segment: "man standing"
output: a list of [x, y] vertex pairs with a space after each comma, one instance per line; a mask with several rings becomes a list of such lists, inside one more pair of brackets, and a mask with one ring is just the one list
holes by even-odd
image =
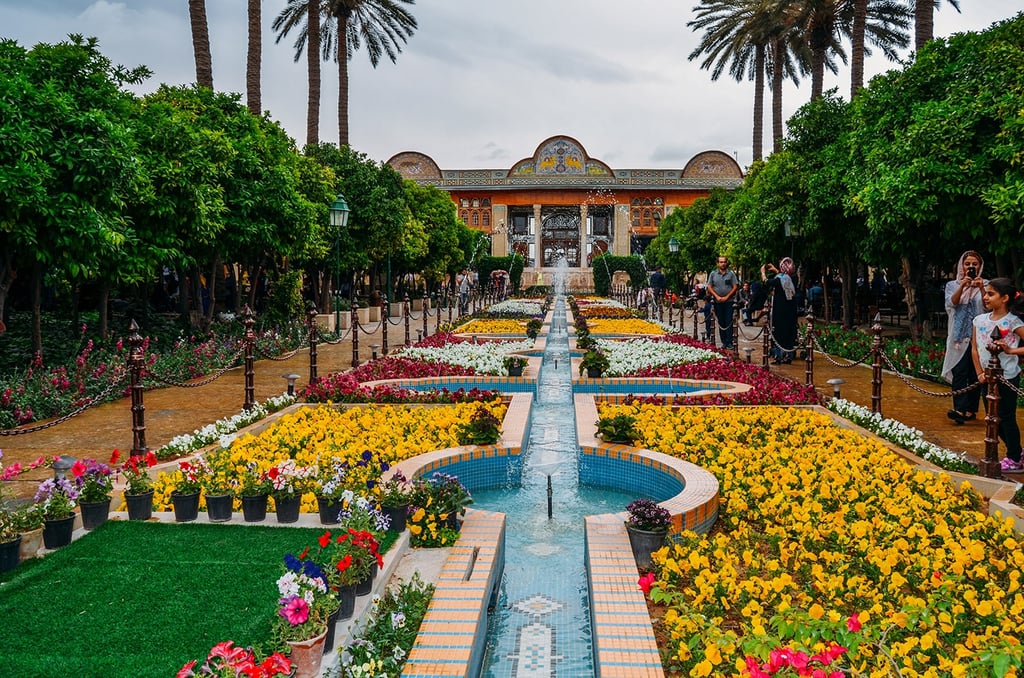
[[738, 277], [728, 267], [728, 261], [726, 257], [720, 255], [717, 260], [717, 269], [708, 276], [708, 289], [714, 301], [714, 310], [722, 347], [726, 349], [732, 349], [733, 324], [733, 300], [739, 287]]
[[663, 300], [667, 285], [666, 277], [662, 271], [662, 267], [657, 265], [650, 277], [650, 284], [655, 298], [660, 306]]

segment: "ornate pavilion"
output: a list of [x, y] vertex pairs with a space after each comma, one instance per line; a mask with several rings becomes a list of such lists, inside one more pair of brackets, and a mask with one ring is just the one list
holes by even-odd
[[620, 255], [640, 254], [657, 234], [661, 219], [678, 207], [687, 207], [716, 187], [734, 188], [742, 184], [743, 172], [732, 156], [714, 149], [696, 154], [683, 169], [614, 169], [599, 159], [590, 157], [580, 143], [571, 137], [558, 135], [541, 142], [533, 154], [503, 169], [443, 170], [428, 155], [413, 151], [399, 152], [387, 162], [405, 178], [447, 190], [458, 207], [459, 217], [469, 226], [490, 234], [492, 256], [505, 256], [512, 250], [526, 257], [525, 282], [543, 270], [548, 281], [558, 258], [564, 256], [569, 264], [569, 286], [592, 286], [591, 259], [607, 251]]

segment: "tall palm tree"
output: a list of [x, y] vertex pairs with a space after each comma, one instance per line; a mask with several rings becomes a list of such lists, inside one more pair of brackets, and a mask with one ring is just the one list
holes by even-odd
[[[763, 127], [765, 76], [770, 64], [779, 64], [778, 84], [772, 87], [778, 104], [778, 126], [781, 131], [781, 86], [784, 69], [789, 68], [788, 74], [796, 81], [796, 69], [783, 50], [783, 59], [776, 59], [773, 49], [775, 36], [779, 33], [779, 10], [783, 3], [778, 0], [701, 0], [701, 4], [694, 8], [697, 18], [687, 23], [688, 27], [705, 31], [700, 43], [688, 56], [690, 62], [706, 54], [700, 68], [711, 71], [712, 80], [716, 82], [726, 69], [735, 80], [754, 79], [753, 127], [753, 160], [760, 160], [763, 155]], [[773, 121], [776, 107], [773, 99]]]
[[305, 51], [307, 66], [307, 118], [306, 145], [315, 145], [319, 143], [319, 126], [321, 79], [320, 61], [330, 59], [330, 52], [324, 51], [321, 57], [321, 49], [323, 30], [321, 19], [325, 14], [329, 16], [329, 3], [325, 0], [312, 1], [306, 0], [289, 0], [285, 9], [281, 11], [272, 23], [272, 28], [276, 34], [275, 43], [278, 43], [294, 29], [298, 32], [293, 46], [295, 50], [294, 61], [298, 62]]
[[275, 20], [273, 27], [278, 33], [278, 41], [293, 28], [298, 28], [299, 35], [295, 43], [297, 61], [303, 51], [310, 29], [310, 2], [317, 2], [326, 19], [320, 25], [321, 52], [325, 59], [333, 56], [339, 67], [339, 145], [349, 145], [348, 106], [348, 62], [364, 43], [372, 65], [377, 66], [383, 54], [395, 63], [403, 45], [418, 26], [415, 17], [401, 5], [412, 5], [416, 0], [289, 0], [288, 4]]
[[[877, 2], [877, 0], [852, 0], [852, 22], [850, 30], [851, 50], [851, 99], [864, 86], [864, 58], [871, 53], [865, 46], [865, 38], [869, 37], [873, 43], [883, 49], [883, 53], [891, 60], [895, 58], [894, 46], [905, 47], [908, 43], [905, 32], [910, 23], [906, 7], [897, 2]], [[891, 48], [886, 50], [886, 44]]]
[[[915, 50], [919, 51], [924, 44], [933, 38], [934, 30], [933, 20], [934, 10], [941, 4], [941, 0], [911, 0], [913, 6], [913, 10], [915, 23]], [[959, 13], [960, 9], [958, 0], [947, 0]]]
[[[856, 1], [852, 0], [799, 0], [791, 5], [811, 56], [812, 101], [821, 97], [823, 90], [824, 69], [828, 68], [833, 73], [837, 72], [835, 57], [839, 57], [846, 64], [847, 58], [843, 45], [843, 37], [852, 38]], [[907, 47], [909, 38], [905, 31], [909, 25], [909, 17], [900, 0], [869, 0], [865, 7], [864, 35], [866, 40], [879, 48], [891, 61], [898, 58], [897, 48]], [[859, 68], [861, 81], [863, 77], [862, 62]], [[865, 46], [862, 54], [871, 54]]]
[[261, 0], [248, 0], [248, 38], [246, 70], [247, 109], [255, 115], [262, 115], [261, 94], [261, 58], [262, 52], [261, 13]]
[[196, 80], [198, 85], [213, 89], [212, 60], [205, 0], [188, 0], [189, 14], [192, 37], [194, 57], [196, 68]]

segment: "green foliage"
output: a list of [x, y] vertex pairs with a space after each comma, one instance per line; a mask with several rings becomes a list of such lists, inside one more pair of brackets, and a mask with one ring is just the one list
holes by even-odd
[[631, 444], [635, 441], [642, 439], [642, 435], [637, 431], [636, 426], [637, 421], [635, 417], [627, 414], [620, 414], [613, 417], [601, 417], [597, 423], [597, 430], [603, 439], [610, 442]]
[[608, 295], [611, 287], [611, 274], [617, 271], [625, 271], [629, 274], [631, 286], [635, 288], [647, 285], [647, 276], [644, 261], [638, 256], [620, 256], [609, 254], [604, 254], [593, 258], [592, 269], [594, 278], [595, 292], [599, 295]]
[[468, 422], [461, 424], [457, 433], [457, 439], [460, 445], [490, 445], [495, 443], [500, 439], [501, 431], [501, 421], [483, 405], [479, 405]]
[[543, 326], [543, 321], [538, 318], [532, 318], [526, 322], [526, 333], [529, 338], [536, 339], [540, 332]]
[[282, 274], [272, 284], [265, 314], [264, 322], [273, 325], [283, 325], [291, 321], [300, 321], [304, 319], [305, 313], [304, 302], [302, 296], [302, 271], [293, 270]]
[[607, 357], [602, 351], [593, 348], [586, 351], [582, 357], [578, 372], [582, 375], [592, 369], [598, 371], [603, 374], [609, 367], [610, 363]]

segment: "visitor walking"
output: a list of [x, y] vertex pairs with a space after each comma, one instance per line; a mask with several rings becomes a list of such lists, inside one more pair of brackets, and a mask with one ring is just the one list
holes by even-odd
[[792, 276], [795, 269], [793, 260], [789, 257], [783, 257], [777, 268], [769, 262], [761, 268], [765, 290], [771, 293], [772, 297], [769, 320], [769, 327], [771, 332], [773, 364], [790, 364], [795, 356], [797, 336], [797, 309], [796, 288]]
[[946, 414], [956, 425], [961, 425], [966, 421], [976, 419], [982, 389], [977, 387], [978, 381], [970, 350], [974, 318], [984, 312], [983, 298], [985, 281], [981, 276], [983, 265], [982, 257], [976, 251], [968, 250], [962, 254], [957, 263], [955, 279], [945, 285], [945, 308], [948, 316], [946, 349], [941, 374], [951, 384], [953, 392], [953, 408]]
[[667, 286], [667, 280], [661, 266], [656, 266], [656, 267], [650, 277], [650, 285], [653, 291], [654, 297], [660, 306], [663, 301]]
[[456, 279], [457, 288], [459, 296], [459, 309], [460, 315], [464, 315], [468, 313], [468, 302], [471, 283], [471, 279], [468, 273], [468, 270], [464, 268], [458, 275]]
[[[999, 348], [998, 359], [1004, 375], [997, 385], [1000, 398], [997, 412], [999, 420], [998, 435], [1006, 446], [1006, 456], [1000, 464], [1003, 473], [1023, 473], [1020, 431], [1016, 420], [1017, 392], [1019, 387], [1021, 370], [1018, 356], [1024, 353], [1021, 341], [1024, 337], [1024, 322], [1016, 314], [1024, 311], [1024, 298], [1008, 278], [994, 278], [985, 285], [983, 295], [984, 305], [989, 311], [973, 318], [974, 335], [972, 345], [973, 364], [979, 381], [987, 382], [985, 370], [991, 358], [990, 347]], [[1001, 339], [992, 339], [996, 329]]]
[[[726, 257], [720, 255], [717, 260], [717, 269], [708, 276], [707, 286], [714, 303], [714, 311], [718, 328], [720, 343], [724, 349], [733, 349], [733, 320], [734, 298], [739, 288], [739, 280], [735, 273], [728, 268], [728, 261]], [[709, 336], [709, 341], [714, 342], [714, 338]]]

